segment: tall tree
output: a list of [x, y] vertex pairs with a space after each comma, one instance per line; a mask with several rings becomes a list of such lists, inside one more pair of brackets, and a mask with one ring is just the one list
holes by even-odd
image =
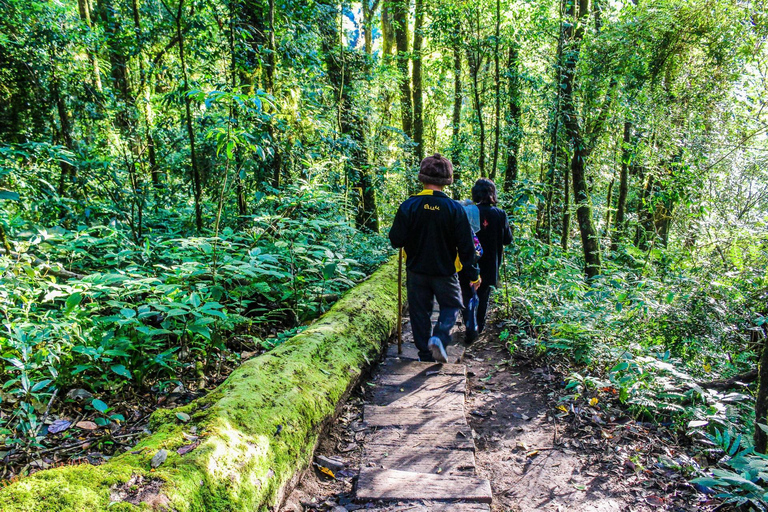
[[627, 199], [629, 188], [629, 169], [632, 155], [630, 146], [632, 134], [632, 124], [629, 120], [625, 120], [623, 127], [621, 153], [619, 189], [614, 231], [611, 240], [611, 251], [616, 251], [620, 240], [623, 235], [626, 228], [626, 211]]
[[519, 53], [519, 46], [516, 40], [510, 42], [507, 70], [508, 76], [508, 107], [507, 130], [507, 152], [504, 185], [504, 191], [511, 191], [518, 178], [519, 170], [518, 155], [523, 137], [522, 119]]
[[601, 268], [599, 239], [594, 224], [586, 176], [586, 163], [589, 153], [574, 96], [576, 84], [576, 73], [585, 29], [584, 25], [588, 19], [589, 9], [589, 0], [572, 0], [568, 6], [568, 21], [564, 31], [566, 35], [566, 56], [563, 68], [564, 79], [563, 102], [563, 114], [564, 124], [572, 147], [571, 171], [574, 200], [585, 259], [585, 271], [588, 278], [593, 278], [599, 274]]
[[397, 65], [400, 76], [398, 77], [400, 88], [401, 110], [403, 132], [410, 138], [414, 139], [413, 122], [413, 111], [411, 85], [409, 69], [409, 29], [408, 18], [409, 4], [408, 0], [390, 0], [389, 4], [392, 12], [392, 19], [394, 28], [397, 54]]
[[491, 169], [489, 175], [491, 180], [496, 180], [496, 176], [498, 163], [500, 136], [501, 102], [501, 96], [500, 92], [501, 88], [500, 71], [500, 37], [501, 11], [500, 0], [496, 0], [495, 26], [494, 43], [494, 81], [495, 103], [494, 145]]
[[424, 7], [424, 0], [415, 0], [415, 7], [412, 69], [413, 77], [413, 136], [416, 147], [416, 161], [419, 162], [424, 158], [424, 138], [423, 134], [424, 130], [423, 105], [422, 76], [422, 57], [423, 35]]

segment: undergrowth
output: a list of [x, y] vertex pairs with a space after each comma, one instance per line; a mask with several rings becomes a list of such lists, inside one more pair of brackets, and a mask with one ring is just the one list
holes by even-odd
[[[502, 335], [511, 350], [524, 349], [564, 364], [571, 370], [566, 380], [570, 398], [592, 397], [597, 401], [617, 401], [640, 421], [656, 422], [686, 435], [723, 467], [710, 474], [698, 467], [701, 485], [716, 488], [720, 496], [735, 503], [751, 503], [757, 508], [765, 497], [767, 477], [765, 456], [754, 452], [751, 441], [754, 425], [755, 384], [720, 391], [707, 384], [740, 375], [755, 368], [764, 340], [764, 297], [768, 283], [763, 271], [767, 257], [764, 242], [758, 252], [749, 247], [753, 260], [727, 270], [715, 263], [693, 264], [689, 254], [657, 249], [642, 252], [630, 244], [610, 253], [606, 237], [602, 274], [589, 283], [583, 278], [583, 260], [571, 252], [564, 252], [555, 244], [549, 246], [520, 229], [534, 212], [524, 193], [516, 204], [517, 236], [506, 252], [505, 288], [499, 291], [503, 321]], [[739, 441], [723, 448], [722, 436]]]
[[[14, 255], [0, 254], [0, 272], [4, 285], [0, 290], [0, 350], [4, 370], [0, 395], [0, 459], [13, 450], [39, 448], [46, 434], [45, 419], [54, 400], [71, 400], [66, 390], [84, 390], [103, 399], [92, 398], [88, 407], [98, 413], [100, 424], [124, 421], [120, 415], [110, 415], [110, 396], [124, 389], [168, 389], [183, 383], [183, 375], [191, 379], [202, 374], [221, 357], [238, 357], [242, 351], [256, 352], [271, 349], [331, 306], [341, 293], [375, 269], [387, 256], [383, 237], [356, 231], [342, 196], [306, 183], [272, 195], [260, 195], [252, 216], [240, 220], [241, 225], [224, 227], [218, 235], [191, 236], [173, 211], [161, 211], [146, 220], [147, 232], [138, 244], [130, 235], [130, 230], [105, 212], [91, 211], [68, 228], [23, 224], [17, 218]], [[54, 270], [64, 267], [82, 277], [70, 279], [55, 278], [39, 260], [50, 262]]]

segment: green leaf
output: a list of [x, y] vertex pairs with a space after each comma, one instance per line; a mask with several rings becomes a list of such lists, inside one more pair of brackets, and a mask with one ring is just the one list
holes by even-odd
[[323, 268], [323, 277], [326, 281], [332, 278], [336, 270], [338, 264], [336, 262], [325, 265]]
[[125, 318], [132, 318], [136, 316], [136, 311], [132, 309], [127, 308], [123, 308], [120, 312]]
[[10, 200], [17, 201], [21, 198], [20, 197], [18, 193], [2, 189], [0, 189], [0, 200]]
[[176, 417], [181, 421], [185, 423], [189, 422], [191, 418], [190, 418], [189, 414], [182, 412], [179, 412], [175, 413]]
[[111, 370], [115, 373], [126, 378], [131, 379], [132, 375], [130, 371], [123, 365], [113, 365], [112, 367], [111, 365]]
[[75, 292], [69, 296], [66, 300], [66, 307], [65, 311], [68, 313], [70, 312], [82, 302], [83, 297], [80, 292]]
[[103, 414], [107, 412], [109, 409], [108, 405], [104, 402], [100, 400], [96, 399], [93, 399], [91, 404], [94, 408], [94, 409]]

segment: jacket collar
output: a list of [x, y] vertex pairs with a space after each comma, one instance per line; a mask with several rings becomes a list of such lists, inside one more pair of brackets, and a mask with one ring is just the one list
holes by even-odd
[[444, 197], [448, 197], [445, 193], [441, 191], [437, 191], [429, 189], [425, 189], [415, 195], [418, 196], [431, 196]]

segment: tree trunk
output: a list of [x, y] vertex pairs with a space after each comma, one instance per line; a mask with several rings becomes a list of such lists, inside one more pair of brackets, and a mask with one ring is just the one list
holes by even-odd
[[555, 61], [555, 95], [553, 112], [549, 119], [547, 132], [550, 138], [549, 147], [550, 156], [545, 179], [545, 200], [538, 203], [537, 211], [536, 236], [549, 246], [551, 242], [552, 220], [552, 211], [560, 147], [560, 132], [562, 112], [562, 94], [564, 82], [563, 65], [563, 49], [565, 42], [565, 24], [562, 11], [565, 7], [565, 0], [563, 0], [560, 13], [560, 32]]
[[397, 64], [399, 72], [402, 119], [402, 125], [404, 133], [411, 139], [414, 139], [413, 124], [413, 114], [412, 97], [409, 74], [409, 62], [408, 55], [409, 49], [408, 26], [408, 0], [393, 0], [390, 5], [392, 6], [392, 19], [394, 28], [397, 51]]
[[367, 157], [363, 127], [365, 123], [359, 111], [352, 107], [353, 82], [363, 74], [365, 69], [365, 57], [354, 51], [348, 51], [343, 44], [341, 31], [338, 22], [341, 14], [338, 10], [338, 4], [333, 4], [326, 0], [322, 3], [328, 8], [320, 20], [323, 50], [329, 79], [338, 103], [339, 132], [342, 137], [347, 139], [345, 143], [349, 156], [345, 164], [345, 176], [353, 176], [353, 189], [357, 192], [358, 198], [356, 225], [359, 229], [365, 229], [375, 232], [379, 232], [379, 224], [374, 183]]
[[492, 164], [489, 177], [492, 181], [496, 181], [496, 176], [498, 165], [500, 130], [501, 104], [500, 91], [500, 64], [499, 51], [500, 29], [501, 17], [500, 0], [496, 0], [496, 7], [494, 59], [495, 101], [494, 147], [492, 160]]
[[424, 15], [423, 0], [415, 0], [415, 15], [412, 66], [413, 74], [413, 114], [414, 118], [413, 133], [414, 141], [416, 145], [415, 151], [417, 163], [421, 161], [424, 157], [423, 114], [422, 70], [423, 21]]
[[[51, 98], [56, 107], [60, 125], [59, 134], [64, 146], [70, 151], [74, 150], [71, 121], [64, 96], [55, 60], [53, 56], [55, 51], [52, 47], [50, 60], [51, 66]], [[65, 195], [68, 185], [76, 180], [77, 176], [76, 168], [64, 159], [59, 159], [61, 172], [58, 188], [58, 194], [63, 197]]]
[[112, 86], [120, 103], [116, 116], [116, 122], [118, 127], [126, 137], [130, 137], [131, 129], [131, 108], [134, 104], [130, 88], [130, 82], [128, 74], [128, 58], [121, 42], [121, 36], [122, 28], [119, 13], [116, 12], [111, 0], [98, 0], [99, 9], [107, 38], [107, 43], [110, 65], [110, 73]]
[[605, 236], [610, 237], [610, 229], [612, 217], [612, 210], [613, 191], [615, 179], [611, 179], [608, 188], [606, 202], [606, 209], [605, 232]]
[[508, 192], [512, 190], [518, 178], [518, 155], [523, 135], [521, 123], [522, 111], [520, 107], [520, 99], [521, 95], [519, 69], [519, 47], [515, 41], [510, 42], [508, 66], [509, 80], [509, 107], [507, 126], [508, 133], [506, 167], [505, 171], [504, 190]]
[[628, 172], [631, 158], [630, 145], [632, 126], [631, 121], [625, 121], [624, 124], [622, 144], [622, 152], [620, 174], [619, 192], [614, 232], [612, 238], [611, 247], [611, 251], [616, 251], [620, 240], [624, 235], [626, 227], [626, 223], [625, 219], [626, 213], [626, 205], [628, 193]]
[[570, 174], [567, 172], [564, 173], [563, 202], [562, 231], [561, 240], [561, 246], [563, 251], [567, 251], [569, 247], [570, 235], [571, 208], [570, 205]]
[[202, 230], [202, 188], [201, 177], [197, 159], [195, 141], [195, 134], [191, 109], [191, 99], [187, 93], [189, 89], [188, 77], [184, 49], [184, 37], [182, 29], [182, 20], [184, 0], [179, 0], [179, 4], [175, 19], [177, 35], [179, 47], [179, 55], [182, 73], [184, 91], [185, 111], [186, 127], [190, 145], [190, 153], [193, 187], [193, 194], [195, 206], [195, 220], [196, 228], [198, 232]]
[[[103, 88], [100, 75], [100, 70], [98, 58], [96, 51], [90, 49], [87, 51], [91, 64], [92, 78], [94, 87], [99, 93], [103, 93]], [[88, 28], [90, 30], [92, 30], [92, 23], [90, 6], [87, 0], [78, 0], [78, 7], [81, 18]]]
[[571, 2], [568, 7], [568, 12], [571, 22], [565, 28], [567, 48], [563, 71], [564, 76], [563, 105], [563, 114], [564, 122], [572, 147], [571, 169], [574, 197], [574, 202], [577, 206], [577, 218], [584, 252], [586, 276], [590, 279], [598, 275], [601, 268], [599, 239], [593, 220], [591, 202], [589, 197], [585, 166], [590, 152], [583, 135], [574, 96], [576, 77], [576, 70], [583, 38], [584, 28], [579, 22], [588, 15], [589, 0], [578, 0], [578, 13], [576, 2]]
[[[452, 118], [451, 161], [454, 165], [455, 173], [454, 177], [457, 182], [461, 179], [461, 166], [459, 160], [461, 151], [460, 146], [461, 111], [463, 99], [461, 76], [461, 40], [456, 34], [453, 40], [453, 62], [454, 84], [454, 96]], [[459, 187], [453, 186], [452, 191], [454, 199], [459, 199], [460, 195]], [[458, 33], [459, 25], [457, 24], [456, 28]]]
[[394, 46], [393, 42], [395, 38], [392, 16], [393, 2], [398, 0], [382, 0], [381, 26], [382, 36], [382, 52], [385, 63], [393, 53]]
[[650, 201], [653, 191], [655, 185], [653, 176], [648, 176], [643, 189], [638, 207], [638, 222], [636, 230], [634, 244], [642, 250], [647, 250], [654, 234], [653, 215], [649, 210], [650, 205]]
[[[270, 95], [274, 95], [274, 91], [276, 64], [276, 54], [275, 15], [275, 0], [269, 0], [268, 9], [268, 16], [269, 34], [268, 43], [269, 53], [267, 58], [266, 75], [266, 81], [267, 91]], [[277, 129], [270, 123], [268, 130], [274, 151], [271, 163], [272, 175], [272, 186], [279, 189], [281, 182], [282, 156], [277, 138], [278, 138]]]

